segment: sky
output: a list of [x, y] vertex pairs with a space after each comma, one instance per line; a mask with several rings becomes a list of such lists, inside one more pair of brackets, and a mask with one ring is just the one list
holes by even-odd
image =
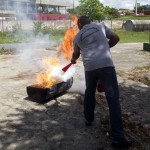
[[[136, 0], [100, 0], [100, 2], [104, 4], [105, 7], [106, 5], [112, 8], [118, 8], [116, 9], [120, 8], [124, 8], [131, 9], [132, 11], [133, 7], [134, 9], [135, 3]], [[150, 0], [137, 0], [137, 2], [141, 4], [139, 5], [145, 5], [149, 4], [150, 6]], [[74, 0], [75, 4], [76, 7], [79, 3], [79, 0]], [[70, 1], [72, 0], [68, 0]]]

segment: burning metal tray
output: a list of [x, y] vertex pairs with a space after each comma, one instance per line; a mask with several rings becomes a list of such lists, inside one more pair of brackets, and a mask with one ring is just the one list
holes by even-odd
[[73, 83], [73, 78], [68, 79], [66, 82], [62, 82], [55, 85], [50, 88], [44, 88], [40, 87], [37, 85], [32, 85], [27, 87], [27, 91], [28, 97], [39, 103], [43, 103], [49, 100], [50, 99], [52, 99], [58, 97], [58, 96], [63, 94], [64, 93], [69, 89], [70, 89]]

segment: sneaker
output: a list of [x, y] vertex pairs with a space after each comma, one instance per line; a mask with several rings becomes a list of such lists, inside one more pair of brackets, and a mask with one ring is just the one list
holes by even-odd
[[111, 146], [115, 148], [130, 148], [128, 147], [132, 146], [132, 141], [129, 141], [125, 139], [125, 140], [118, 142], [112, 142], [112, 145]]
[[92, 122], [90, 122], [86, 120], [85, 123], [86, 126], [92, 126]]

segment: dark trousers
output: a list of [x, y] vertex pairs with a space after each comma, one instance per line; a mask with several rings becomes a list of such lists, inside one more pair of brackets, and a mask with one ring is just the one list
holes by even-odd
[[85, 76], [86, 86], [84, 102], [84, 115], [86, 120], [92, 122], [94, 119], [95, 101], [95, 93], [97, 85], [98, 80], [100, 80], [105, 90], [105, 94], [109, 108], [110, 120], [111, 130], [113, 138], [114, 141], [118, 141], [124, 139], [124, 134], [122, 120], [121, 115], [122, 117], [121, 110], [119, 99], [119, 91], [117, 78], [115, 68], [113, 67], [104, 67], [106, 68], [102, 68], [90, 71], [85, 71]]

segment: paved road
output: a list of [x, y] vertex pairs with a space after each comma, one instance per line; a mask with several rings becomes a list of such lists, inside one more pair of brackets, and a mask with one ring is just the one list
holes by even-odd
[[[72, 89], [73, 93], [69, 93], [62, 96], [57, 99], [57, 101], [53, 100], [45, 104], [39, 104], [28, 100], [27, 98], [26, 87], [34, 83], [34, 74], [38, 69], [39, 60], [44, 56], [51, 56], [55, 57], [55, 51], [49, 51], [41, 49], [31, 51], [27, 50], [20, 53], [14, 56], [10, 55], [4, 56], [0, 56], [0, 84], [1, 82], [0, 91], [0, 149], [3, 150], [73, 150], [96, 150], [98, 145], [101, 143], [105, 143], [106, 139], [105, 133], [101, 126], [99, 117], [101, 113], [101, 108], [97, 105], [95, 113], [96, 117], [94, 125], [90, 128], [86, 128], [84, 125], [83, 113], [83, 105], [82, 96], [74, 91], [82, 92], [85, 89], [84, 84], [83, 69], [82, 65], [77, 65], [78, 71], [74, 76], [74, 83]], [[112, 54], [117, 71], [118, 70], [128, 71], [137, 66], [142, 66], [150, 63], [149, 56], [141, 55], [142, 45], [141, 43], [137, 44], [119, 44], [114, 48], [112, 50]], [[124, 102], [127, 101], [127, 96], [131, 96], [131, 93], [134, 98], [136, 92], [137, 93], [141, 92], [141, 94], [147, 93], [150, 88], [140, 83], [130, 82], [132, 81], [125, 80], [119, 77], [119, 82], [122, 86], [122, 101]], [[123, 107], [124, 111], [129, 108], [131, 103], [127, 102], [127, 105]], [[136, 87], [133, 93], [128, 88], [128, 86], [132, 87]], [[145, 97], [146, 105], [150, 104], [146, 101], [148, 97]], [[124, 91], [130, 91], [129, 95], [125, 95], [127, 92]], [[145, 105], [140, 109], [143, 110]], [[144, 111], [141, 113], [149, 113]], [[144, 99], [144, 95], [142, 98]], [[140, 105], [139, 103], [136, 105]]]
[[[129, 43], [127, 44], [119, 44], [117, 45], [111, 50], [112, 52], [113, 59], [116, 66], [116, 69], [119, 70], [128, 71], [134, 69], [136, 67], [144, 66], [150, 64], [150, 61], [149, 56], [144, 55], [143, 48], [143, 43]], [[147, 55], [150, 52], [146, 52]]]

